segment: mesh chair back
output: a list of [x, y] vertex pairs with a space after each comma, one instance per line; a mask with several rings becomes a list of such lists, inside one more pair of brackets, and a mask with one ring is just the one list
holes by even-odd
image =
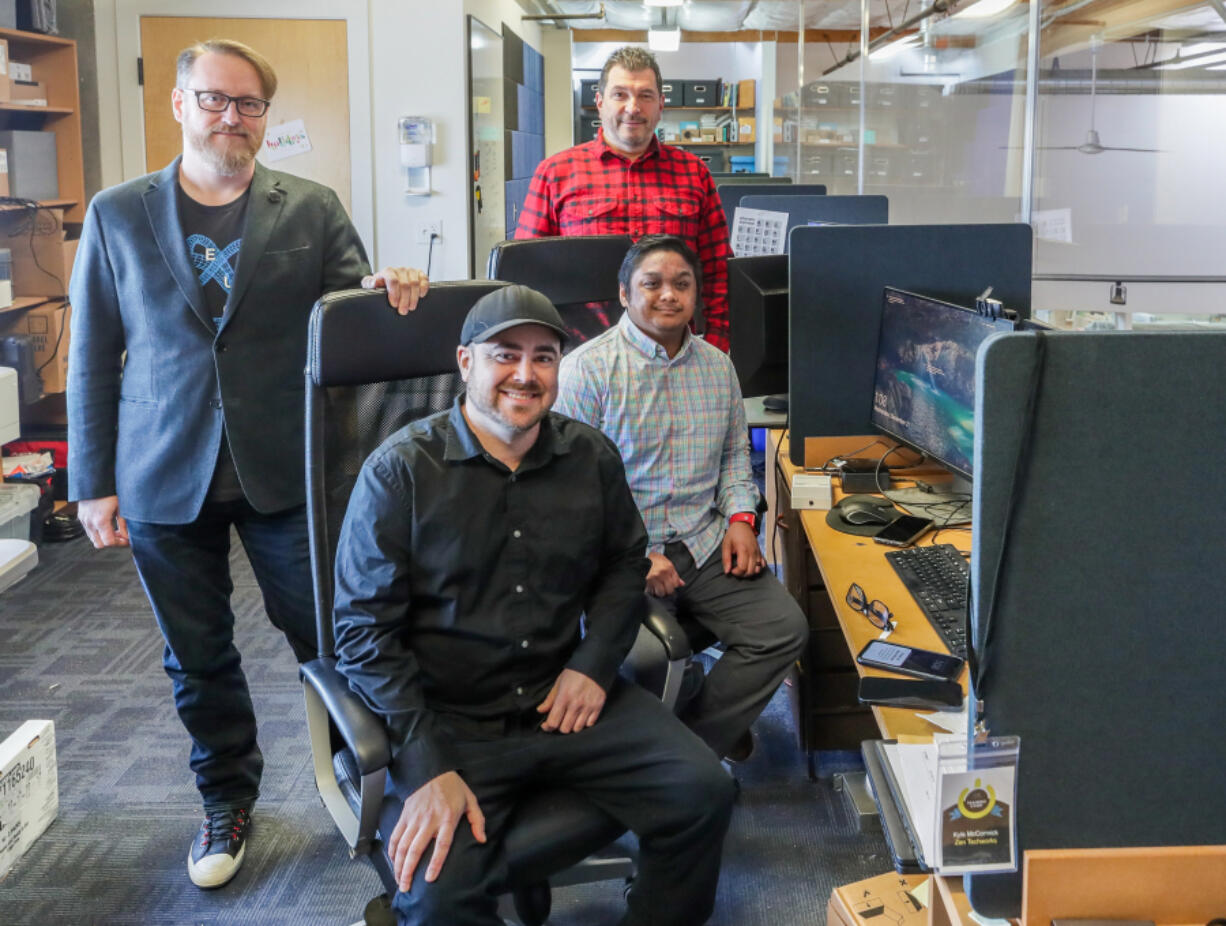
[[593, 235], [505, 240], [490, 251], [487, 267], [488, 278], [526, 285], [543, 293], [558, 309], [572, 336], [567, 347], [572, 347], [597, 335], [615, 324], [622, 314], [617, 278], [618, 270], [633, 241], [628, 235]]
[[337, 541], [353, 485], [364, 460], [389, 436], [412, 421], [449, 408], [463, 384], [456, 370], [455, 352], [465, 315], [478, 298], [507, 284], [491, 281], [432, 284], [417, 310], [402, 317], [393, 309], [382, 291], [352, 290], [329, 294], [318, 301], [311, 314], [306, 375], [307, 490], [308, 522], [320, 656], [335, 655], [332, 628], [333, 570]]

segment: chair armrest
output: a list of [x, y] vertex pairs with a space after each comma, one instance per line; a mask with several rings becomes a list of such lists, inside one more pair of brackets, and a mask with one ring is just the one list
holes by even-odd
[[300, 676], [316, 692], [323, 703], [336, 729], [355, 758], [360, 774], [365, 775], [388, 766], [391, 760], [391, 752], [386, 730], [381, 719], [350, 688], [347, 679], [337, 670], [335, 658], [322, 657], [300, 665]]
[[692, 650], [687, 636], [679, 621], [658, 599], [648, 596], [648, 608], [642, 622], [643, 627], [652, 633], [661, 643], [669, 661], [685, 659], [692, 655]]

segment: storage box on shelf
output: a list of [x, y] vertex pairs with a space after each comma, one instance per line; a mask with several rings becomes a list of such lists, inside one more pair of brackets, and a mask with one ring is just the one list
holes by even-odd
[[865, 145], [864, 186], [930, 185], [940, 183], [941, 165], [932, 143], [940, 124], [940, 89], [934, 86], [885, 83], [868, 85], [863, 127], [861, 121], [859, 84], [855, 82], [815, 81], [775, 102], [776, 141], [789, 169], [801, 182], [818, 178], [830, 184], [829, 193], [854, 192], [859, 183], [860, 164], [858, 148], [862, 131]]

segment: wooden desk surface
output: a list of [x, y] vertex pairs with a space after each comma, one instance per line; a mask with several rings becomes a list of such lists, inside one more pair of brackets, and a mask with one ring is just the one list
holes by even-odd
[[[884, 556], [891, 548], [873, 542], [872, 538], [845, 534], [826, 525], [826, 511], [806, 511], [799, 514], [805, 534], [833, 603], [844, 638], [853, 656], [881, 632], [845, 602], [845, 596], [852, 583], [858, 583], [871, 599], [880, 599], [895, 614], [896, 628], [889, 638], [894, 643], [944, 652], [946, 648]], [[927, 737], [938, 730], [911, 709], [874, 707], [873, 713], [883, 737], [889, 739], [910, 736]], [[949, 543], [964, 551], [970, 551], [971, 536], [967, 530], [945, 529], [936, 536], [937, 543]], [[786, 435], [772, 434], [773, 438], [782, 441], [778, 462], [787, 480], [800, 469], [788, 457]], [[856, 664], [860, 675], [899, 676]], [[968, 674], [964, 667], [960, 680], [965, 694]], [[918, 545], [932, 544], [934, 535], [931, 531]], [[865, 439], [849, 438], [850, 447], [860, 446]]]
[[[894, 613], [897, 624], [890, 641], [941, 652], [946, 648], [884, 556], [890, 548], [874, 543], [871, 538], [842, 533], [826, 525], [826, 511], [808, 511], [798, 513], [803, 529], [833, 603], [842, 634], [853, 656], [880, 633], [864, 616], [847, 605], [844, 597], [852, 582], [859, 583], [869, 597], [882, 600]], [[963, 891], [961, 876], [945, 878], [933, 875], [929, 926], [964, 926], [970, 922], [970, 905]], [[920, 718], [927, 712], [873, 706], [872, 711], [883, 738], [930, 737], [938, 729]], [[779, 452], [776, 458], [786, 480], [801, 469], [789, 461], [787, 434], [774, 430], [769, 437], [772, 453], [777, 443]], [[871, 438], [853, 437], [845, 439], [831, 439], [819, 454], [824, 459], [837, 453], [848, 453], [865, 445]], [[967, 530], [944, 530], [936, 538], [936, 542], [949, 543], [964, 551], [970, 551], [971, 535]], [[886, 672], [856, 664], [859, 675], [892, 675]], [[770, 512], [775, 512], [772, 478], [767, 479]], [[967, 688], [968, 672], [964, 667], [960, 680], [964, 692]], [[921, 541], [921, 545], [933, 543], [931, 532]]]

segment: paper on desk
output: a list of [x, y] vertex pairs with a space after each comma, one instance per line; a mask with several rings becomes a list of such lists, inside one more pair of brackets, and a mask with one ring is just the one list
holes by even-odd
[[964, 706], [959, 708], [951, 708], [933, 712], [916, 714], [921, 718], [940, 729], [965, 739], [968, 732], [969, 716], [968, 709]]
[[911, 834], [919, 843], [919, 852], [927, 865], [935, 858], [938, 752], [942, 742], [965, 741], [965, 735], [949, 734], [934, 734], [932, 743], [919, 744], [909, 743], [885, 743], [882, 748], [901, 793], [902, 809], [910, 824]]

